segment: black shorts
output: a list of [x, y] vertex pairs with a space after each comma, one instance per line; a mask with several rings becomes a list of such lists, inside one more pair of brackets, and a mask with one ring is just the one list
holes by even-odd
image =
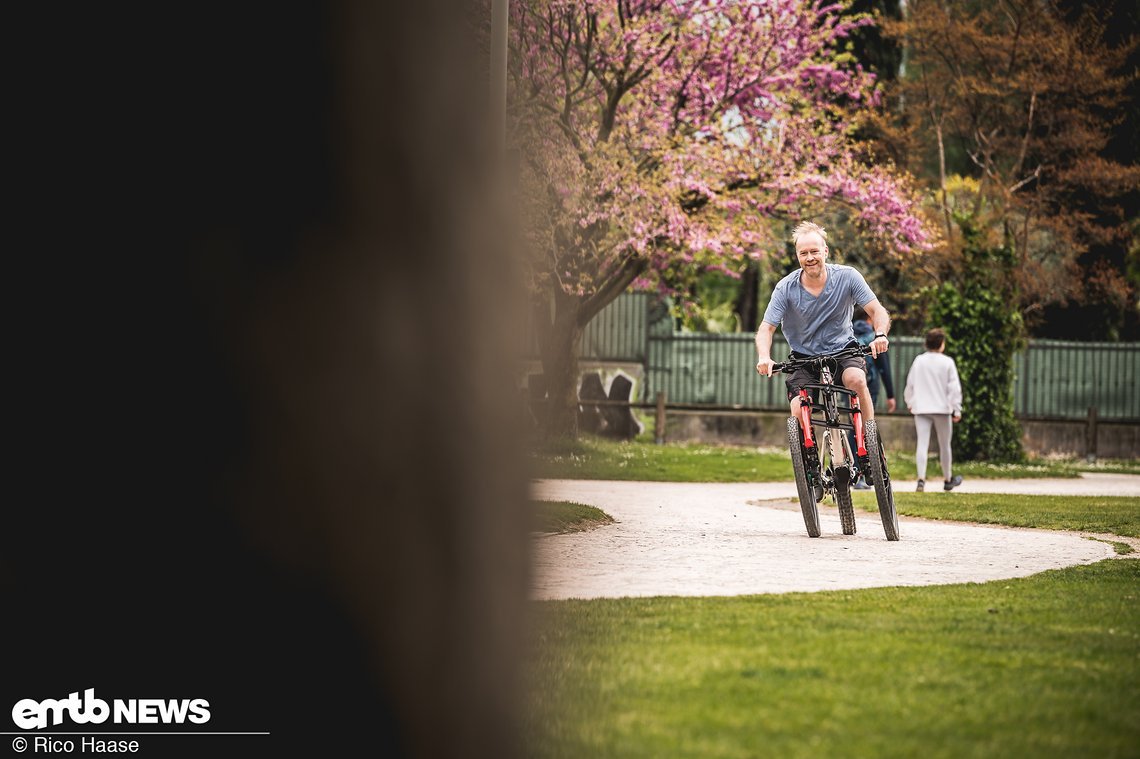
[[[802, 367], [786, 377], [785, 382], [788, 392], [787, 396], [789, 401], [798, 396], [800, 390], [808, 384], [820, 382], [819, 374], [810, 367]], [[839, 364], [837, 368], [833, 366], [832, 370], [835, 378], [842, 384], [842, 376], [845, 369], [854, 368], [866, 373], [866, 359], [861, 356], [853, 356], [832, 363]], [[805, 358], [794, 353], [790, 354], [792, 358]], [[854, 347], [858, 343], [850, 343], [847, 347]]]

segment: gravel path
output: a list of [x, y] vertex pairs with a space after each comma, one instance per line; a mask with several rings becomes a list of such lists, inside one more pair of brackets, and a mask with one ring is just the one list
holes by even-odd
[[[821, 506], [822, 538], [807, 538], [792, 483], [725, 484], [550, 480], [534, 483], [535, 499], [571, 501], [596, 506], [613, 516], [617, 523], [579, 534], [541, 536], [535, 539], [532, 598], [554, 599], [673, 595], [711, 596], [975, 582], [1026, 576], [1048, 569], [1095, 562], [1115, 555], [1113, 547], [1079, 533], [975, 525], [900, 517], [900, 542], [886, 542], [877, 514], [856, 511], [856, 536], [842, 536], [837, 512], [828, 498]], [[1140, 496], [1140, 475], [1089, 474], [1079, 479], [1015, 480], [979, 480], [963, 483], [962, 492]]]

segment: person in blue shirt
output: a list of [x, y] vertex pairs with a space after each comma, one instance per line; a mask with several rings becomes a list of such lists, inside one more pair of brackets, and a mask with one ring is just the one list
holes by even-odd
[[[889, 349], [890, 317], [859, 272], [850, 266], [827, 263], [828, 248], [826, 231], [815, 223], [803, 221], [793, 229], [792, 238], [800, 268], [777, 282], [755, 339], [758, 358], [755, 370], [762, 376], [770, 377], [772, 373], [771, 345], [776, 329], [780, 328], [795, 357], [830, 354], [857, 343], [852, 322], [854, 307], [861, 306], [873, 324], [874, 334], [870, 344], [873, 359]], [[874, 419], [874, 407], [867, 379], [867, 364], [862, 356], [839, 361], [839, 373], [842, 384], [858, 395], [864, 420]], [[786, 376], [786, 383], [792, 417], [800, 418], [799, 390], [809, 383], [819, 381], [810, 369], [804, 368]]]
[[[873, 406], [877, 406], [880, 387], [884, 388], [886, 393], [886, 408], [888, 412], [894, 412], [897, 407], [889, 354], [882, 351], [877, 357], [866, 357], [866, 367], [868, 386]], [[855, 337], [862, 345], [869, 345], [875, 339], [875, 331], [864, 309], [856, 307], [852, 324]]]

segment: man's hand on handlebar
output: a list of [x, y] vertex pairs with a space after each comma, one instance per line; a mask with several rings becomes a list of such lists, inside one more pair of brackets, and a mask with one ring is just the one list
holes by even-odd
[[877, 358], [880, 353], [886, 352], [889, 348], [889, 343], [888, 338], [884, 335], [877, 335], [876, 337], [869, 345], [872, 357]]
[[756, 367], [757, 373], [763, 376], [770, 377], [779, 372], [790, 372], [807, 365], [818, 365], [824, 361], [832, 361], [859, 356], [873, 355], [875, 343], [867, 345], [851, 345], [832, 354], [798, 358], [790, 357], [785, 362], [773, 362], [770, 358], [758, 360]]

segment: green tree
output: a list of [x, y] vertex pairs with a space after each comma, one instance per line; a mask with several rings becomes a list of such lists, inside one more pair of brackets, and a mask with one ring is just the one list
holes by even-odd
[[929, 326], [943, 328], [948, 336], [946, 352], [957, 362], [963, 389], [963, 413], [954, 442], [955, 454], [967, 460], [982, 460], [998, 462], [1016, 462], [1024, 460], [1020, 426], [1015, 417], [1012, 391], [1014, 354], [1025, 346], [1025, 328], [1017, 304], [1016, 253], [1008, 241], [999, 246], [989, 245], [970, 217], [958, 214], [955, 219], [963, 237], [962, 259], [963, 267], [956, 284], [947, 282], [932, 290], [932, 304], [928, 312]]

